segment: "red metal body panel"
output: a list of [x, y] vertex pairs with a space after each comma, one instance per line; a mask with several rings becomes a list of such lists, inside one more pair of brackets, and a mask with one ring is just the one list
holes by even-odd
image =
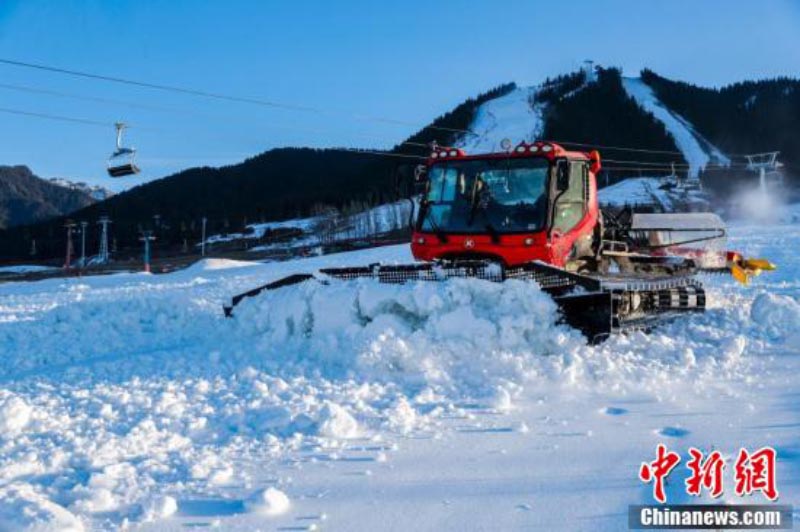
[[[437, 151], [437, 156], [429, 159], [426, 165], [430, 166], [442, 160], [470, 160], [493, 159], [509, 157], [518, 158], [545, 158], [551, 161], [557, 158], [590, 161], [589, 184], [589, 194], [586, 211], [582, 219], [571, 229], [564, 234], [549, 229], [528, 233], [501, 234], [494, 240], [487, 232], [477, 232], [473, 234], [447, 234], [447, 242], [442, 242], [438, 236], [432, 233], [414, 232], [411, 244], [412, 253], [416, 259], [427, 261], [457, 257], [473, 256], [478, 257], [490, 257], [511, 266], [539, 260], [562, 268], [569, 259], [575, 240], [593, 233], [598, 222], [599, 214], [596, 183], [596, 173], [600, 167], [599, 156], [597, 152], [588, 153], [567, 151], [557, 144], [537, 142], [530, 144], [521, 144], [510, 153], [498, 153], [478, 155], [465, 155], [463, 151], [457, 149], [457, 156], [448, 156], [456, 150], [442, 148]], [[537, 145], [538, 151], [534, 155], [526, 148]], [[551, 150], [547, 152], [540, 151], [542, 146], [552, 146]], [[520, 146], [524, 147], [525, 151], [519, 150]]]

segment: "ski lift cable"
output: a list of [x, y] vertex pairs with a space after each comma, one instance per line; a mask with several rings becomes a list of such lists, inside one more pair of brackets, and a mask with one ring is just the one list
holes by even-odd
[[56, 115], [46, 113], [32, 112], [8, 108], [0, 107], [0, 112], [16, 115], [40, 118], [88, 125], [103, 127], [113, 127], [113, 124], [94, 120]]
[[[20, 110], [0, 107], [0, 112], [8, 114], [52, 120], [107, 128], [112, 128], [116, 126], [116, 123], [93, 120], [46, 113], [34, 112]], [[396, 153], [365, 149], [335, 147], [333, 148], [324, 148], [328, 150], [355, 153], [361, 153], [370, 155], [405, 158], [411, 158], [424, 161], [426, 157], [417, 155]], [[132, 127], [126, 124], [126, 128]]]
[[[201, 97], [249, 104], [281, 109], [330, 115], [331, 111], [320, 108], [261, 99], [237, 96], [184, 87], [141, 81], [50, 66], [41, 64], [18, 61], [0, 58], [0, 63], [8, 65], [45, 71], [63, 74], [72, 76], [140, 87]], [[346, 115], [358, 120], [365, 120], [417, 127], [417, 124], [406, 121], [385, 117], [334, 112], [333, 114]], [[449, 128], [429, 125], [422, 128], [459, 133], [477, 134], [468, 129]]]
[[[107, 128], [116, 126], [114, 122], [104, 122], [95, 120], [57, 115], [46, 113], [34, 112], [0, 107], [0, 112], [15, 115], [33, 117]], [[605, 166], [604, 169], [617, 171], [624, 170], [634, 170], [638, 171], [645, 170], [671, 170], [671, 166], [643, 161], [604, 159], [607, 162], [612, 162], [616, 164], [638, 164], [641, 166], [651, 166], [650, 168], [632, 167], [619, 167]], [[426, 157], [417, 155], [386, 152], [375, 150], [352, 148], [326, 148], [331, 150], [406, 158], [412, 158], [425, 161]], [[413, 143], [409, 142], [404, 144], [420, 147], [427, 147], [427, 145], [422, 143]], [[730, 167], [723, 165], [718, 165], [721, 169]], [[126, 124], [128, 128], [133, 127]]]
[[[321, 108], [247, 97], [237, 96], [184, 87], [135, 80], [51, 66], [37, 63], [33, 63], [0, 58], [0, 64], [4, 64], [14, 66], [58, 73], [78, 77], [134, 86], [195, 96], [296, 111], [311, 112], [319, 114], [336, 114], [340, 116], [344, 115], [359, 120], [363, 120], [416, 127], [421, 126], [411, 122], [392, 118], [331, 111]], [[610, 150], [667, 155], [684, 155], [679, 151], [662, 150], [622, 146], [613, 146], [564, 140], [552, 140], [554, 142], [568, 146], [572, 146]], [[456, 133], [462, 133], [478, 136], [474, 131], [468, 129], [452, 128], [429, 125], [420, 128], [430, 129]], [[743, 157], [743, 154], [727, 154], [732, 157]]]
[[678, 151], [658, 150], [651, 149], [616, 146], [610, 146], [597, 144], [576, 142], [561, 140], [552, 140], [551, 142], [568, 146], [574, 146], [607, 150], [612, 150], [633, 152], [657, 154], [672, 155], [683, 155], [683, 153]]
[[68, 93], [53, 90], [14, 84], [0, 83], [0, 89], [12, 90], [20, 92], [26, 92], [35, 94], [67, 98], [98, 103], [107, 104], [158, 111], [169, 112], [182, 112], [182, 111], [159, 106], [155, 106], [147, 104], [143, 104], [122, 100]]
[[[192, 111], [137, 103], [129, 101], [76, 94], [37, 88], [28, 86], [0, 83], [0, 89], [5, 89], [42, 95], [81, 100], [105, 104], [128, 106], [128, 107], [183, 114], [190, 116], [200, 117], [204, 119], [221, 119], [209, 114], [203, 114]], [[335, 131], [312, 128], [305, 128], [267, 123], [264, 127], [309, 133], [324, 134], [331, 134]], [[429, 144], [408, 141], [396, 144], [428, 148]], [[374, 136], [366, 133], [354, 133], [360, 137], [374, 139]], [[136, 127], [126, 123], [126, 127]]]
[[[629, 160], [602, 158], [602, 162], [606, 163], [625, 164], [634, 164], [642, 166], [651, 166], [668, 167], [673, 166], [677, 169], [684, 169], [694, 166], [687, 163], [675, 163]], [[719, 164], [715, 163], [711, 164], [702, 165], [703, 168], [711, 168], [715, 167], [726, 168], [733, 168], [744, 167], [747, 165], [743, 163]]]

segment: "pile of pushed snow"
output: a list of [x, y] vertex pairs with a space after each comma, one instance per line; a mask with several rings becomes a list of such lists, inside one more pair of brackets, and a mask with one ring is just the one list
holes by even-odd
[[15, 482], [0, 487], [0, 530], [7, 531], [31, 531], [83, 532], [84, 527], [81, 521], [73, 514], [63, 507], [53, 502], [38, 492], [29, 484]]
[[499, 383], [518, 380], [541, 366], [537, 359], [583, 345], [583, 340], [577, 333], [557, 324], [558, 310], [551, 298], [540, 291], [535, 284], [516, 281], [501, 283], [473, 280], [455, 279], [444, 283], [420, 283], [405, 285], [382, 284], [371, 281], [337, 282], [326, 286], [312, 281], [286, 290], [272, 290], [237, 307], [237, 337], [253, 338], [270, 371], [315, 372], [330, 378], [348, 378], [366, 382], [398, 384], [411, 394], [426, 388], [456, 396], [486, 396], [494, 394]]

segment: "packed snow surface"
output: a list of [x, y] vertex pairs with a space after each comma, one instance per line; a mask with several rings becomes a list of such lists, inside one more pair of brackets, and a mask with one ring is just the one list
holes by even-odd
[[10, 266], [0, 266], [0, 275], [5, 274], [13, 274], [36, 273], [50, 271], [56, 269], [50, 266], [34, 265], [12, 265]]
[[678, 148], [689, 165], [689, 177], [697, 179], [699, 172], [711, 162], [727, 165], [730, 161], [715, 147], [696, 132], [691, 124], [685, 119], [665, 106], [657, 97], [651, 88], [639, 78], [623, 78], [623, 85], [630, 96], [634, 98], [643, 109], [653, 114], [656, 119], [662, 123], [673, 138]]
[[[792, 222], [766, 226], [738, 222], [731, 227], [730, 247], [775, 261], [780, 269], [743, 288], [724, 276], [707, 277], [709, 308], [706, 313], [662, 325], [650, 334], [635, 333], [589, 347], [578, 333], [558, 323], [554, 302], [532, 284], [456, 279], [444, 283], [383, 285], [368, 281], [307, 283], [245, 299], [230, 320], [222, 317], [221, 306], [230, 296], [291, 273], [316, 271], [319, 267], [412, 261], [406, 245], [278, 263], [262, 264], [209, 259], [180, 272], [161, 275], [127, 274], [0, 284], [0, 530], [104, 530], [130, 526], [156, 530], [219, 526], [225, 529], [500, 529], [534, 527], [550, 530], [618, 530], [627, 526], [627, 505], [652, 501], [650, 490], [636, 479], [639, 463], [653, 458], [658, 441], [684, 455], [689, 445], [735, 453], [739, 448], [772, 445], [778, 449], [781, 503], [797, 503], [800, 448], [796, 436], [800, 331], [800, 284], [794, 253], [800, 243], [800, 226]], [[682, 501], [678, 482], [669, 486], [671, 501]]]

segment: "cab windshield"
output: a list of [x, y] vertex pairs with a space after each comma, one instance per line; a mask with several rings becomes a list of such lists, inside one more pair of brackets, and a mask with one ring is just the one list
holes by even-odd
[[429, 232], [480, 233], [487, 231], [500, 233], [523, 232], [534, 232], [544, 228], [547, 210], [547, 190], [549, 170], [549, 162], [542, 158], [504, 158], [498, 159], [447, 162], [434, 165], [429, 169], [427, 199], [420, 224], [420, 230]]

